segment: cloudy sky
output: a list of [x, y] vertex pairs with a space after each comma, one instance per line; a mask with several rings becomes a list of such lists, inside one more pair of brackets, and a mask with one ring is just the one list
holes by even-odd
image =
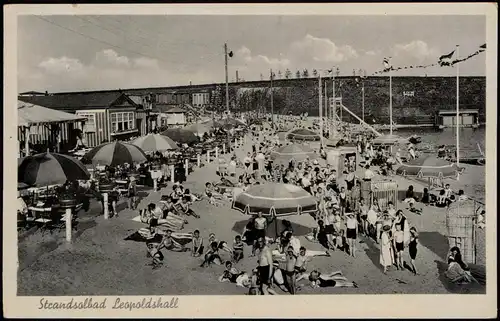
[[[30, 90], [55, 92], [59, 91], [90, 90], [178, 85], [218, 82], [224, 82], [224, 61], [223, 44], [227, 42], [229, 50], [235, 54], [229, 61], [229, 78], [234, 81], [236, 69], [244, 80], [258, 80], [263, 75], [268, 78], [270, 68], [276, 71], [290, 69], [294, 75], [297, 70], [324, 70], [338, 66], [341, 75], [352, 75], [354, 69], [364, 69], [369, 74], [381, 69], [383, 57], [391, 56], [393, 67], [434, 63], [440, 55], [451, 52], [458, 43], [461, 57], [473, 52], [485, 41], [485, 18], [480, 16], [128, 16], [20, 16], [18, 22], [18, 92]], [[485, 55], [481, 54], [461, 64], [460, 71], [462, 75], [485, 75]], [[401, 71], [396, 75], [455, 75], [454, 68], [433, 67], [423, 70]]]

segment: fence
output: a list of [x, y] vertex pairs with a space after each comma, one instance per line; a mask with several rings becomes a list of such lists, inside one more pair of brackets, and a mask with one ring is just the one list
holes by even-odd
[[459, 201], [451, 204], [447, 211], [446, 222], [448, 233], [448, 239], [450, 248], [456, 246], [461, 250], [463, 262], [476, 264], [476, 233], [477, 211], [481, 204], [481, 203], [474, 200], [466, 200], [464, 201]]

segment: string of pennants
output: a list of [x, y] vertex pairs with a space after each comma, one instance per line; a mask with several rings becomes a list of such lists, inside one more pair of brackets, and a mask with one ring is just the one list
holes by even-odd
[[395, 67], [391, 66], [388, 58], [384, 58], [383, 62], [384, 66], [384, 69], [374, 72], [372, 75], [382, 74], [391, 71], [395, 71], [413, 69], [423, 69], [436, 66], [444, 67], [447, 66], [452, 66], [456, 64], [467, 60], [473, 57], [482, 53], [486, 50], [486, 44], [484, 44], [478, 47], [480, 48], [476, 51], [463, 58], [453, 60], [452, 58], [456, 50], [454, 50], [448, 54], [440, 56], [438, 62], [426, 65], [417, 65], [413, 66], [413, 65], [401, 67]]

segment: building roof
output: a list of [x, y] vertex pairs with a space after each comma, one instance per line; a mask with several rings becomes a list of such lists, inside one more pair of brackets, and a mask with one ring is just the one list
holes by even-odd
[[137, 107], [137, 104], [123, 93], [117, 92], [95, 92], [91, 93], [82, 93], [62, 94], [38, 96], [21, 96], [17, 98], [24, 102], [39, 105], [48, 108], [73, 112], [77, 110], [88, 109], [98, 109], [112, 107]]
[[[479, 113], [479, 110], [475, 109], [460, 109], [459, 112], [461, 114], [466, 114], [473, 113], [471, 114], [477, 113], [475, 114]], [[437, 113], [440, 115], [456, 115], [456, 110], [441, 110]]]
[[187, 112], [183, 109], [177, 106], [175, 107], [174, 107], [170, 109], [169, 109], [164, 113], [185, 113]]
[[73, 114], [68, 113], [28, 103], [18, 100], [18, 126], [25, 126], [25, 127], [33, 125], [55, 123], [72, 122], [79, 121], [87, 119], [83, 117], [78, 117]]
[[45, 93], [34, 91], [29, 91], [21, 93], [18, 95], [44, 95]]

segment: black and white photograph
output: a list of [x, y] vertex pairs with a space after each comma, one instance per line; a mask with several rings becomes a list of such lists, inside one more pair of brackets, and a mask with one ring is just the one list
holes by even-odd
[[[483, 3], [471, 11], [459, 4], [424, 6], [421, 14], [402, 3], [394, 7], [398, 14], [383, 14], [383, 5], [371, 4], [336, 12], [335, 5], [315, 6], [301, 12], [299, 4], [277, 6], [265, 13], [262, 6], [249, 4], [223, 11], [222, 5], [207, 5], [195, 12], [197, 5], [142, 7], [105, 5], [92, 7], [62, 5], [52, 12], [42, 5], [12, 17], [12, 51], [4, 69], [15, 73], [5, 82], [4, 143], [4, 188], [14, 189], [14, 162], [17, 157], [17, 193], [4, 194], [4, 231], [14, 236], [3, 247], [9, 254], [13, 299], [32, 299], [16, 309], [16, 315], [26, 309], [66, 316], [78, 310], [96, 314], [100, 311], [155, 313], [163, 317], [197, 308], [195, 299], [212, 303], [213, 315], [235, 316], [236, 303], [216, 298], [228, 295], [253, 313], [260, 308], [247, 295], [282, 296], [256, 301], [268, 305], [276, 317], [298, 301], [289, 296], [301, 296], [306, 304], [295, 305], [334, 318], [341, 302], [351, 302], [342, 315], [359, 315], [360, 301], [376, 299], [380, 315], [390, 316], [396, 302], [409, 318], [426, 312], [414, 311], [413, 295], [424, 295], [429, 301], [448, 298], [477, 310], [468, 298], [484, 299], [494, 317], [496, 297], [496, 107], [497, 8]], [[17, 206], [17, 234], [13, 232], [14, 201]], [[452, 316], [454, 306], [435, 306]], [[303, 310], [296, 315], [316, 315]]]

